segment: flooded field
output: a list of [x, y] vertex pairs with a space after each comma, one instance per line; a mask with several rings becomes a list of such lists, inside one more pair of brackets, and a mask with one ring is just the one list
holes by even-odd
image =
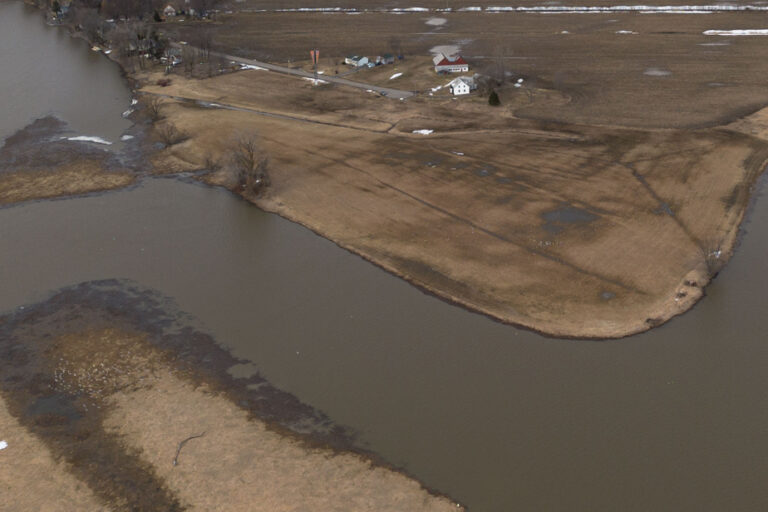
[[[177, 179], [149, 179], [127, 190], [71, 199], [25, 203], [0, 210], [0, 312], [14, 311], [50, 297], [59, 288], [93, 280], [122, 279], [170, 298], [175, 307], [191, 316], [190, 322], [238, 357], [251, 362], [231, 367], [234, 377], [247, 377], [257, 372], [274, 386], [299, 398], [357, 434], [357, 444], [476, 511], [528, 510], [575, 511], [653, 510], [750, 511], [768, 508], [768, 385], [765, 301], [768, 278], [764, 262], [768, 251], [768, 202], [757, 196], [744, 228], [745, 235], [732, 261], [707, 290], [707, 297], [690, 312], [646, 334], [616, 341], [590, 342], [551, 339], [491, 321], [431, 297], [297, 225], [261, 211], [226, 192]], [[24, 43], [27, 51], [67, 66], [56, 82], [45, 81], [44, 62], [33, 75], [27, 60], [0, 53], [0, 64], [21, 71], [0, 77], [0, 95], [19, 99], [2, 107], [0, 138], [9, 136], [42, 115], [55, 113], [79, 133], [115, 140], [128, 126], [121, 116], [131, 99], [114, 66], [62, 32], [44, 27], [37, 12], [15, 3], [0, 3], [0, 41], [4, 47]], [[555, 231], [565, 224], [590, 222], [588, 214], [565, 206], [542, 219]], [[39, 402], [31, 413], [46, 411], [50, 404]]]

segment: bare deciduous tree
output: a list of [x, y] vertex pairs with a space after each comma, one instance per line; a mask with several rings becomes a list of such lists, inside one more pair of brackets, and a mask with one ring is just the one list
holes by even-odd
[[148, 117], [154, 122], [156, 122], [162, 119], [162, 106], [163, 102], [160, 97], [154, 96], [150, 96], [145, 102], [146, 109]]
[[171, 146], [181, 142], [187, 138], [186, 134], [181, 131], [171, 122], [167, 122], [156, 126], [155, 129], [157, 136], [166, 146]]
[[388, 44], [393, 54], [397, 57], [402, 56], [402, 44], [400, 38], [396, 37], [397, 36], [393, 36], [389, 38]]
[[268, 186], [270, 182], [269, 177], [269, 159], [260, 147], [255, 137], [242, 136], [236, 142], [232, 156], [233, 164], [237, 186], [244, 192], [258, 194]]

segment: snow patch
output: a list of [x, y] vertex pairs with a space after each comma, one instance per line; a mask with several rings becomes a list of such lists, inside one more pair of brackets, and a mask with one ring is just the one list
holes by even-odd
[[428, 19], [425, 23], [428, 25], [433, 26], [440, 26], [444, 25], [447, 21], [447, 18], [433, 17]]
[[398, 78], [404, 74], [401, 71], [390, 76], [389, 80], [392, 80]]
[[240, 70], [260, 70], [269, 71], [265, 68], [261, 67], [253, 65], [241, 64]]
[[638, 34], [638, 32], [627, 30], [619, 30], [614, 33], [619, 34], [629, 34], [634, 35]]
[[85, 142], [91, 142], [106, 145], [111, 145], [112, 143], [102, 138], [95, 136], [75, 136], [73, 137], [61, 137], [67, 139], [68, 141]]
[[422, 129], [418, 130], [413, 130], [413, 132], [411, 133], [425, 135], [429, 135], [433, 133], [435, 131], [428, 129]]
[[313, 85], [325, 84], [329, 83], [327, 81], [319, 79], [315, 79], [310, 77], [301, 77], [305, 80], [313, 82]]
[[561, 34], [570, 34], [570, 32], [566, 30], [564, 30], [559, 33]]
[[3, 450], [7, 448], [8, 447], [8, 443], [4, 440], [0, 441], [0, 450]]
[[120, 140], [122, 141], [126, 141], [130, 140], [134, 138], [134, 136], [130, 135], [123, 135]]
[[460, 49], [458, 45], [439, 45], [431, 48], [429, 52], [436, 55], [440, 54], [447, 55], [454, 55], [460, 53]]
[[733, 36], [763, 36], [768, 35], [768, 29], [750, 29], [746, 30], [708, 30], [703, 32], [704, 35]]
[[672, 74], [670, 71], [657, 68], [649, 68], [645, 70], [643, 74], [647, 76], [661, 77], [668, 76]]

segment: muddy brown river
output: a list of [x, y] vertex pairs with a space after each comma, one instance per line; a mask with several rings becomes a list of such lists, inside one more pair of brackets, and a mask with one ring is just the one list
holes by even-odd
[[[86, 197], [28, 203], [0, 210], [0, 312], [42, 300], [61, 287], [95, 279], [125, 278], [166, 295], [225, 347], [253, 364], [231, 369], [240, 376], [255, 371], [358, 433], [359, 444], [476, 511], [768, 511], [768, 316], [764, 305], [768, 286], [768, 201], [757, 194], [735, 256], [694, 310], [649, 333], [615, 341], [595, 342], [557, 340], [503, 325], [431, 297], [301, 227], [262, 211], [224, 192], [177, 179], [147, 179], [132, 189]], [[115, 66], [60, 30], [45, 27], [38, 12], [17, 3], [0, 3], [0, 138], [6, 137], [42, 115], [56, 114], [78, 133], [116, 141], [128, 126], [120, 114], [130, 106], [130, 94]]]

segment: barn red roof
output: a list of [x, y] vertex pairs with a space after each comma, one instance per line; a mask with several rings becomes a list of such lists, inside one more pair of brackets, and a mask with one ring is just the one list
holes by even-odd
[[467, 65], [466, 61], [459, 55], [452, 56], [447, 58], [444, 54], [443, 59], [436, 64], [436, 66], [464, 65]]

